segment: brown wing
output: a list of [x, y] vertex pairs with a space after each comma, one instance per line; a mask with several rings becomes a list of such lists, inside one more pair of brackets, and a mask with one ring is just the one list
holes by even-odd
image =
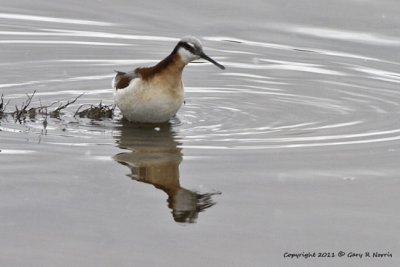
[[133, 79], [138, 78], [138, 75], [134, 72], [133, 71], [125, 73], [125, 72], [116, 71], [117, 74], [116, 75], [114, 79], [113, 87], [117, 90], [119, 89], [123, 89], [127, 87]]

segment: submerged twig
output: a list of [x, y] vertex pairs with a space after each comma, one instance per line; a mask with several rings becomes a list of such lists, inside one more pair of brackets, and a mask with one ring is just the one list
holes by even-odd
[[10, 100], [8, 100], [5, 104], [4, 101], [4, 96], [5, 95], [1, 94], [0, 101], [0, 112], [3, 112], [4, 113], [8, 104], [9, 104]]
[[0, 99], [0, 117], [1, 119], [6, 112], [6, 108], [10, 101], [9, 99], [5, 104], [4, 100], [4, 96], [5, 95], [1, 94]]
[[70, 101], [71, 100], [66, 101], [68, 102], [64, 104], [60, 104], [60, 106], [54, 110], [49, 113], [50, 117], [56, 118], [54, 117], [59, 117], [60, 113], [60, 111], [66, 108], [70, 105], [75, 103], [83, 94], [81, 94], [74, 99]]
[[12, 114], [15, 120], [21, 123], [25, 118], [25, 116], [28, 112], [30, 117], [36, 115], [36, 109], [32, 108], [28, 110], [27, 110], [31, 103], [34, 96], [36, 92], [36, 90], [31, 94], [33, 95], [27, 95], [27, 99], [26, 101], [22, 103], [20, 110], [17, 105], [15, 105], [16, 111]]
[[116, 105], [103, 105], [101, 101], [98, 106], [93, 106], [95, 105], [90, 105], [90, 107], [81, 111], [79, 110], [85, 105], [81, 105], [76, 111], [74, 116], [78, 116], [81, 118], [87, 118], [91, 119], [98, 120], [106, 118], [112, 118], [114, 114], [115, 106]]

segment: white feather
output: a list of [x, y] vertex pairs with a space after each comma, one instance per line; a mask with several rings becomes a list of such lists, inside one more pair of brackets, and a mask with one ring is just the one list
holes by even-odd
[[186, 49], [182, 47], [181, 46], [178, 50], [178, 54], [179, 54], [182, 60], [185, 64], [187, 64], [192, 61], [200, 58], [199, 56], [192, 53]]
[[122, 112], [125, 118], [131, 121], [156, 123], [168, 121], [172, 117], [175, 115], [183, 103], [184, 97], [183, 88], [179, 91], [177, 95], [171, 95], [168, 90], [164, 90], [153, 84], [151, 86], [148, 82], [144, 82], [140, 79], [133, 79], [127, 88], [116, 90], [114, 92], [114, 100], [118, 107]]

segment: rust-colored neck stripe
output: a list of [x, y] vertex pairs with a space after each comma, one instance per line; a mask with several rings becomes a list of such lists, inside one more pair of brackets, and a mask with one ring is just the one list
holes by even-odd
[[154, 66], [150, 67], [142, 67], [135, 69], [135, 73], [139, 75], [140, 75], [143, 80], [148, 80], [152, 78], [156, 75], [160, 73], [169, 68], [182, 68], [183, 70], [183, 66], [180, 57], [177, 52], [177, 48], [175, 48], [171, 54]]

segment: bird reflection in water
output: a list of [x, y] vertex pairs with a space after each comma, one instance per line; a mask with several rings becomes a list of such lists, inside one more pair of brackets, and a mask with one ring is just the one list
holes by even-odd
[[116, 137], [118, 145], [121, 149], [127, 149], [131, 151], [117, 154], [113, 158], [118, 162], [129, 167], [132, 173], [127, 175], [136, 181], [150, 184], [163, 191], [168, 195], [168, 206], [172, 211], [173, 218], [176, 222], [185, 223], [195, 223], [199, 213], [212, 206], [216, 205], [211, 196], [221, 193], [200, 193], [186, 189], [180, 186], [179, 175], [179, 166], [182, 160], [183, 156], [180, 146], [181, 144], [176, 139], [170, 123], [155, 125], [135, 124], [123, 121], [120, 129], [120, 136]]

